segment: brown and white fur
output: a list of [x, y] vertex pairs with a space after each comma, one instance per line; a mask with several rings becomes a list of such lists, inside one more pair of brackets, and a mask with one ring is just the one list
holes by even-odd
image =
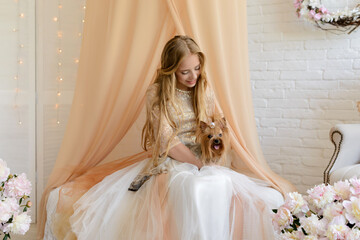
[[[201, 155], [200, 159], [204, 165], [208, 165], [217, 164], [224, 165], [225, 161], [225, 153], [227, 149], [229, 136], [225, 118], [222, 118], [214, 116], [209, 124], [208, 124], [200, 120], [200, 124], [197, 128], [196, 135], [196, 139], [199, 144], [200, 142], [201, 151]], [[153, 176], [168, 172], [168, 161], [166, 161], [158, 166], [150, 168], [150, 169], [144, 172], [139, 174], [133, 181], [127, 190], [133, 191], [137, 191], [151, 176]]]
[[225, 164], [225, 154], [227, 150], [229, 142], [229, 133], [226, 122], [225, 118], [217, 116], [213, 116], [211, 122], [207, 123], [202, 121], [201, 120], [196, 133], [196, 142], [200, 143], [201, 149], [202, 154], [200, 159], [204, 165], [220, 164], [223, 165]]

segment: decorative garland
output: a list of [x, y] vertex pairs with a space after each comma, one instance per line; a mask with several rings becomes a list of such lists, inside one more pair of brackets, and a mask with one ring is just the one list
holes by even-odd
[[329, 11], [322, 5], [320, 0], [294, 0], [294, 4], [298, 17], [303, 17], [307, 20], [316, 24], [320, 28], [324, 30], [330, 30], [323, 26], [331, 25], [336, 27], [336, 30], [340, 30], [349, 34], [353, 32], [360, 24], [360, 4], [355, 7], [354, 9], [350, 10], [346, 7], [345, 9], [334, 12]]

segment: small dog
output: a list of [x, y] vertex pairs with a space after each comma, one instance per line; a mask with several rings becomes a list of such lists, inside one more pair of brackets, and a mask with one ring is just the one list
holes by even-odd
[[[201, 144], [198, 146], [194, 146], [196, 149], [201, 148], [201, 154], [200, 159], [204, 165], [220, 164], [224, 166], [225, 160], [224, 156], [227, 149], [229, 136], [228, 130], [225, 118], [213, 116], [210, 125], [200, 120], [200, 124], [197, 128], [196, 133], [196, 142]], [[130, 191], [136, 191], [152, 176], [153, 176], [168, 172], [168, 161], [165, 162], [156, 167], [153, 167], [143, 173], [140, 173], [133, 181], [130, 185], [128, 189]]]
[[201, 151], [202, 153], [200, 158], [204, 165], [219, 164], [225, 164], [225, 155], [229, 142], [229, 133], [227, 125], [225, 118], [221, 118], [217, 116], [213, 116], [210, 124], [201, 121], [196, 133], [196, 140], [201, 146]]

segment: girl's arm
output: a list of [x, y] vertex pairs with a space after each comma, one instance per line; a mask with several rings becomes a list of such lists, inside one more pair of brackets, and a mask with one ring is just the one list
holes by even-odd
[[189, 163], [195, 165], [200, 169], [203, 165], [201, 161], [191, 152], [191, 150], [182, 143], [180, 143], [176, 145], [169, 150], [168, 155], [172, 158], [178, 161], [183, 162]]

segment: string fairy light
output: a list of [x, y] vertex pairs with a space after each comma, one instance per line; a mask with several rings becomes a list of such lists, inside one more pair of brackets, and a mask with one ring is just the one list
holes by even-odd
[[57, 37], [58, 41], [57, 56], [57, 75], [56, 82], [57, 80], [56, 86], [57, 84], [56, 97], [56, 102], [55, 106], [56, 112], [56, 122], [59, 126], [60, 124], [60, 104], [61, 88], [61, 84], [63, 79], [62, 74], [62, 56], [63, 52], [62, 45], [63, 36], [62, 25], [61, 21], [63, 5], [61, 0], [58, 0], [57, 16], [54, 16], [52, 20], [57, 23]]
[[[61, 85], [64, 81], [63, 72], [63, 54], [67, 51], [62, 48], [63, 44], [63, 37], [64, 37], [62, 25], [62, 11], [64, 8], [62, 1], [63, 0], [58, 0], [57, 5], [57, 16], [53, 16], [52, 21], [57, 24], [57, 33], [56, 31], [57, 36], [58, 46], [56, 51], [57, 55], [57, 73], [56, 82], [57, 86], [56, 93], [56, 101], [55, 105], [56, 115], [56, 122], [59, 126], [60, 124], [60, 110], [61, 106], [60, 101], [60, 97], [62, 96]], [[85, 18], [84, 20], [86, 5], [85, 6], [86, 0], [83, 0], [82, 6], [82, 10], [81, 21], [78, 34], [77, 34], [80, 39], [81, 39], [82, 35], [83, 25], [85, 22]], [[79, 63], [78, 57], [74, 58], [74, 63], [77, 64]]]
[[21, 19], [25, 19], [26, 15], [24, 15], [26, 14], [21, 12], [21, 8], [19, 0], [15, 0], [13, 1], [17, 4], [16, 6], [17, 10], [16, 12], [17, 16], [16, 21], [16, 25], [17, 26], [13, 27], [12, 32], [16, 33], [17, 45], [16, 44], [17, 49], [16, 60], [17, 61], [16, 68], [16, 73], [13, 78], [15, 82], [14, 104], [13, 107], [16, 113], [17, 117], [18, 124], [21, 125], [23, 124], [20, 108], [19, 103], [19, 96], [21, 91], [20, 88], [20, 82], [21, 76], [20, 72], [21, 68], [24, 64], [24, 60], [21, 58], [22, 54], [22, 49], [24, 48], [24, 44], [21, 43], [20, 38], [20, 21]]

